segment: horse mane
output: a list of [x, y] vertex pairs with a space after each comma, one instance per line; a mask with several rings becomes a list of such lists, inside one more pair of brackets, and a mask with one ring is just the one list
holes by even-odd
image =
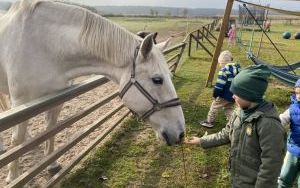
[[[98, 56], [101, 54], [101, 58], [106, 58], [118, 63], [119, 64], [129, 57], [128, 56], [132, 56], [136, 47], [141, 43], [141, 39], [140, 39], [135, 35], [131, 33], [119, 26], [118, 26], [105, 18], [93, 13], [89, 11], [84, 11], [84, 23], [80, 35], [80, 40], [88, 49], [92, 54]], [[119, 53], [123, 51], [128, 51], [124, 53]]]
[[[10, 11], [14, 11], [14, 9], [25, 9], [29, 10], [30, 14], [33, 14], [35, 9], [39, 6], [45, 2], [51, 2], [55, 3], [68, 5], [73, 8], [83, 12], [83, 21], [81, 29], [78, 40], [83, 47], [88, 50], [90, 54], [100, 59], [104, 59], [111, 63], [115, 63], [122, 66], [125, 59], [133, 56], [135, 48], [141, 43], [141, 39], [132, 33], [121, 27], [117, 25], [105, 18], [96, 13], [94, 8], [87, 6], [75, 3], [58, 0], [51, 1], [43, 0], [22, 0], [22, 1], [14, 3]], [[77, 11], [73, 11], [75, 15]]]
[[94, 13], [98, 13], [97, 9], [93, 7], [86, 5], [78, 3], [70, 2], [71, 1], [59, 0], [53, 0], [53, 2], [55, 2], [67, 4], [81, 7], [90, 11]]

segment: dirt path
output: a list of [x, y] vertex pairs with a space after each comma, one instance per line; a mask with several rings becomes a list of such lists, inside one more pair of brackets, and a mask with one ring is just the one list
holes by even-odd
[[[59, 117], [59, 121], [63, 120], [70, 116], [75, 114], [80, 111], [85, 107], [93, 103], [110, 94], [117, 89], [116, 85], [110, 82], [84, 94], [77, 97], [70, 101], [65, 103], [62, 111]], [[85, 128], [92, 123], [104, 115], [110, 110], [117, 106], [120, 102], [119, 98], [112, 101], [71, 126], [71, 127], [64, 130], [56, 135], [55, 144], [55, 150], [70, 140], [79, 133]], [[86, 146], [98, 136], [100, 132], [108, 126], [110, 122], [108, 122], [95, 131], [86, 138], [79, 143], [63, 156], [59, 158], [58, 162], [64, 166], [77, 154]], [[43, 155], [44, 143], [23, 156], [20, 163], [22, 166], [22, 172], [24, 172], [31, 167], [32, 167], [40, 161], [44, 154]], [[37, 135], [41, 132], [45, 130], [45, 117], [44, 113], [34, 118], [30, 119], [28, 130], [31, 137], [33, 137]], [[41, 187], [49, 178], [49, 174], [45, 171], [43, 171], [30, 182], [26, 187]], [[10, 149], [11, 148], [10, 144], [11, 128], [2, 133], [3, 138], [4, 142], [6, 148]], [[5, 179], [8, 171], [6, 166], [0, 170], [0, 187], [6, 187]], [[117, 113], [112, 119], [118, 115]]]

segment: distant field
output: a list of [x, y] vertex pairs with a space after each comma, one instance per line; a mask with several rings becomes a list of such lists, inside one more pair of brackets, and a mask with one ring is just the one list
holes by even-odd
[[[126, 18], [122, 17], [112, 17], [108, 19], [110, 19], [116, 23], [117, 23], [126, 28], [132, 32], [136, 33], [136, 32], [145, 30], [148, 31], [157, 32], [159, 33], [158, 37], [161, 39], [165, 39], [174, 34], [181, 32], [189, 32], [198, 28], [200, 27], [198, 26], [204, 25], [209, 23], [213, 20], [211, 19], [204, 19], [206, 20], [198, 19], [189, 19], [179, 18], [175, 19], [167, 18], [146, 18], [130, 17]], [[182, 37], [180, 38], [175, 39], [175, 41], [181, 40], [184, 38]]]
[[[150, 187], [188, 187], [192, 188], [201, 187], [205, 188], [230, 187], [229, 180], [229, 175], [227, 169], [228, 154], [229, 146], [224, 146], [208, 150], [204, 150], [197, 147], [180, 146], [168, 147], [157, 142], [154, 133], [148, 125], [140, 124], [134, 120], [130, 120], [124, 125], [122, 130], [115, 134], [110, 143], [107, 144], [96, 151], [75, 171], [70, 174], [62, 183], [62, 187]], [[215, 128], [207, 130], [198, 125], [198, 121], [205, 118], [211, 102], [212, 88], [204, 88], [211, 63], [211, 58], [202, 50], [192, 50], [192, 57], [188, 58], [186, 54], [186, 49], [181, 68], [176, 74], [174, 81], [178, 94], [181, 99], [186, 121], [186, 128], [187, 136], [195, 135], [202, 136], [206, 130], [210, 134], [218, 131], [223, 128], [225, 124], [224, 115], [220, 111]], [[189, 24], [189, 31], [209, 22], [211, 20], [192, 19], [194, 20], [176, 19], [155, 19], [133, 18], [113, 18], [111, 19], [133, 32], [141, 30], [146, 26], [146, 30], [157, 31], [164, 37], [168, 36], [172, 32], [179, 32], [186, 31], [187, 20]], [[270, 36], [278, 46], [288, 61], [292, 63], [300, 60], [300, 40], [285, 40], [281, 38], [281, 33], [285, 31], [300, 32], [299, 25], [291, 25], [279, 22], [272, 25]], [[281, 113], [289, 104], [289, 99], [291, 89], [281, 84], [276, 80], [272, 79], [266, 96], [267, 100], [273, 101]], [[261, 58], [270, 63], [281, 65], [285, 64], [264, 37], [261, 50]], [[243, 68], [251, 63], [247, 58], [244, 50], [236, 46], [230, 49], [234, 55], [234, 60], [239, 62]], [[257, 52], [261, 35], [260, 31], [254, 33], [253, 52]], [[242, 33], [245, 45], [249, 45], [249, 41], [252, 31], [246, 31]], [[222, 49], [227, 49], [226, 39]], [[101, 176], [107, 177], [107, 180], [102, 180]]]

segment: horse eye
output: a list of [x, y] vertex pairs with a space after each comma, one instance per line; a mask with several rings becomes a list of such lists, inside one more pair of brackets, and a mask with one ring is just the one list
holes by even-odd
[[162, 85], [163, 83], [163, 78], [161, 77], [153, 77], [152, 80], [154, 84], [158, 85]]

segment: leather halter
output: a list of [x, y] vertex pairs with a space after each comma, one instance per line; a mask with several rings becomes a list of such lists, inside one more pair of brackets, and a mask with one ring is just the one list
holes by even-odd
[[140, 115], [139, 120], [144, 120], [150, 117], [152, 114], [165, 108], [177, 106], [181, 105], [179, 98], [175, 98], [162, 103], [160, 103], [150, 95], [150, 93], [146, 91], [143, 87], [135, 78], [135, 73], [136, 61], [139, 49], [139, 45], [135, 50], [134, 55], [133, 66], [130, 79], [121, 91], [119, 95], [122, 99], [123, 97], [132, 85], [136, 86], [136, 87], [152, 104], [153, 105], [152, 108], [147, 111], [141, 116]]

